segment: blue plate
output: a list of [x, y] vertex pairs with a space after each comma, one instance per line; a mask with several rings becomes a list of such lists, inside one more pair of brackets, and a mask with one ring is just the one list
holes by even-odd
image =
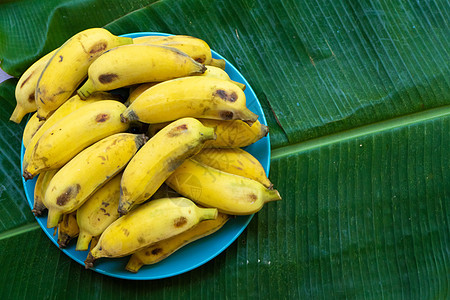
[[[234, 242], [247, 226], [254, 215], [248, 216], [240, 216], [230, 219], [220, 230], [209, 236], [203, 238], [185, 246], [157, 264], [143, 266], [138, 273], [132, 273], [125, 270], [129, 257], [110, 259], [103, 258], [96, 261], [92, 270], [113, 277], [134, 280], [146, 280], [166, 278], [186, 272], [198, 267], [206, 263], [224, 251], [228, 246]], [[247, 106], [250, 110], [259, 115], [259, 121], [263, 124], [267, 125], [261, 106], [255, 94], [250, 85], [237, 69], [226, 59], [214, 51], [212, 51], [212, 56], [217, 59], [225, 59], [226, 63], [226, 71], [232, 80], [240, 82], [246, 85], [245, 93], [247, 102]], [[245, 148], [249, 152], [259, 160], [264, 168], [267, 174], [269, 173], [270, 161], [270, 141], [268, 136]], [[84, 261], [87, 257], [88, 251], [75, 251], [75, 244], [73, 240], [68, 247], [61, 250], [71, 258], [84, 266]], [[37, 179], [26, 181], [22, 178], [27, 199], [31, 208], [33, 208], [34, 187]], [[47, 216], [41, 217], [36, 217], [37, 222], [53, 243], [57, 246], [57, 236], [53, 236], [54, 230], [46, 228]], [[122, 35], [132, 38], [151, 35], [166, 36], [170, 34], [150, 32], [142, 32]], [[22, 144], [21, 155], [21, 164], [23, 159], [25, 149]]]

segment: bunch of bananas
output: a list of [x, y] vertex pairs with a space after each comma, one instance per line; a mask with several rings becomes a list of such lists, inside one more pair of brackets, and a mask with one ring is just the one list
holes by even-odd
[[47, 228], [57, 228], [59, 247], [66, 247], [71, 240], [77, 237], [76, 251], [90, 250], [85, 261], [86, 268], [91, 268], [97, 258], [131, 256], [126, 269], [135, 273], [144, 265], [156, 263], [188, 243], [217, 231], [234, 215], [248, 215], [259, 211], [265, 203], [281, 199], [256, 158], [242, 149], [267, 135], [269, 129], [257, 120], [258, 116], [246, 108], [245, 85], [232, 80], [224, 70], [225, 61], [212, 58], [210, 47], [203, 40], [188, 36], [153, 36], [137, 38], [118, 37], [101, 28], [92, 28], [76, 34], [57, 49], [38, 60], [21, 76], [16, 89], [17, 106], [10, 119], [19, 123], [25, 114], [34, 112], [24, 130], [23, 141], [26, 149], [23, 159], [23, 176], [26, 180], [38, 176], [35, 187], [33, 213], [37, 216], [47, 213]]

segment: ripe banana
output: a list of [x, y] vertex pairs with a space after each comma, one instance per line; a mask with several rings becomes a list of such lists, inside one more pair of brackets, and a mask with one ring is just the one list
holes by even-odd
[[35, 216], [41, 216], [46, 209], [45, 198], [45, 193], [47, 188], [50, 181], [54, 175], [58, 170], [59, 169], [53, 169], [55, 170], [51, 170], [41, 173], [37, 179], [35, 184], [34, 197], [34, 203], [32, 211]]
[[[245, 90], [245, 84], [244, 84], [231, 80], [227, 73], [223, 70], [217, 67], [211, 66], [207, 66], [206, 69], [205, 73], [204, 73], [199, 76], [203, 76], [216, 78], [220, 79], [227, 80], [234, 83], [238, 86], [243, 90]], [[130, 89], [130, 93], [126, 103], [124, 105], [129, 106], [138, 96], [151, 87], [159, 83], [157, 82], [150, 82], [148, 83], [144, 83]]]
[[205, 207], [216, 207], [221, 212], [234, 215], [247, 215], [252, 214], [260, 210], [266, 202], [281, 200], [281, 197], [278, 191], [268, 189], [258, 182], [254, 180], [240, 176], [224, 172], [214, 168], [205, 165], [192, 159], [188, 159], [170, 175], [166, 182], [169, 186], [182, 195]]
[[139, 204], [150, 198], [172, 172], [186, 159], [192, 156], [200, 151], [205, 141], [216, 138], [213, 129], [203, 126], [200, 122], [193, 118], [183, 118], [173, 122], [160, 131], [147, 142], [132, 159], [124, 170], [121, 183], [121, 193], [118, 210], [120, 214], [126, 214], [134, 205]]
[[257, 120], [258, 116], [249, 110], [246, 106], [246, 100], [244, 92], [234, 84], [228, 81], [210, 77], [198, 76], [190, 76], [171, 80], [160, 83], [150, 88], [141, 94], [127, 109], [122, 115], [123, 121], [140, 121], [146, 123], [158, 123], [175, 120], [184, 117], [207, 118], [212, 119], [227, 120], [240, 119], [249, 123], [253, 123]]
[[102, 101], [91, 103], [82, 107], [60, 120], [43, 134], [32, 150], [31, 157], [23, 173], [24, 179], [30, 179], [40, 172], [47, 170], [61, 167], [82, 150], [88, 146], [103, 138], [115, 133], [123, 132], [128, 129], [128, 125], [120, 121], [120, 115], [126, 108], [121, 102], [111, 100]]
[[189, 229], [204, 220], [215, 219], [218, 213], [216, 208], [200, 208], [188, 199], [180, 197], [181, 198], [164, 198], [151, 201], [138, 207], [125, 216], [118, 219], [109, 226], [102, 234], [95, 248], [90, 251], [85, 263], [86, 268], [92, 267], [94, 260], [103, 257], [123, 257], [159, 241], [179, 234]]
[[238, 148], [216, 149], [211, 148], [207, 149], [204, 149], [191, 158], [194, 160], [206, 165], [217, 169], [224, 172], [241, 176], [255, 180], [261, 183], [267, 188], [271, 189], [273, 185], [267, 177], [264, 169], [257, 159], [245, 150]]
[[81, 100], [77, 94], [71, 98], [62, 105], [45, 121], [42, 125], [32, 137], [29, 142], [26, 148], [23, 159], [23, 169], [25, 170], [27, 166], [31, 159], [31, 154], [32, 154], [37, 142], [44, 133], [55, 124], [62, 119], [79, 108], [88, 104], [101, 100], [111, 99], [112, 100], [116, 98], [108, 93], [95, 93], [90, 96], [87, 100]]
[[137, 151], [146, 141], [146, 136], [126, 133], [118, 133], [110, 136], [99, 141], [82, 151], [60, 169], [54, 176], [50, 182], [45, 195], [45, 203], [48, 209], [47, 228], [55, 227], [58, 223], [62, 214], [69, 213], [79, 208], [88, 198], [93, 193], [111, 178], [122, 170]]
[[34, 113], [30, 118], [26, 125], [24, 129], [23, 136], [23, 144], [26, 149], [27, 147], [30, 142], [32, 138], [39, 129], [45, 122], [46, 121], [42, 121], [37, 118], [37, 113]]
[[218, 213], [217, 219], [208, 220], [201, 222], [192, 228], [184, 232], [172, 237], [155, 243], [132, 254], [126, 266], [126, 270], [136, 273], [144, 265], [154, 264], [166, 258], [179, 249], [188, 244], [201, 238], [209, 235], [219, 230], [229, 220], [229, 215]]
[[56, 49], [42, 57], [34, 63], [23, 73], [18, 82], [15, 90], [16, 106], [10, 118], [10, 120], [16, 123], [20, 123], [24, 116], [28, 113], [33, 112], [37, 110], [37, 106], [35, 100], [35, 93], [38, 80], [45, 66], [58, 49]]
[[71, 96], [78, 86], [87, 75], [89, 66], [103, 53], [110, 48], [133, 43], [131, 38], [115, 36], [105, 29], [101, 28], [91, 28], [78, 33], [65, 42], [55, 53], [50, 59], [46, 65], [37, 83], [36, 92], [35, 96], [36, 100], [38, 115], [39, 119], [45, 119]]
[[77, 216], [76, 212], [71, 212], [73, 213], [64, 214], [62, 218], [62, 221], [58, 223], [58, 235], [57, 242], [60, 248], [64, 248], [68, 246], [68, 245], [71, 240], [79, 235], [79, 228], [77, 222]]
[[[257, 119], [250, 127], [247, 123], [240, 120], [224, 121], [220, 120], [204, 119], [199, 118], [198, 120], [205, 126], [214, 128], [217, 138], [214, 140], [207, 141], [205, 144], [205, 148], [236, 148], [245, 147], [256, 142], [267, 135], [269, 131], [268, 126], [261, 124]], [[148, 133], [151, 137], [168, 124], [166, 121], [165, 123], [150, 124], [148, 128]]]
[[163, 46], [153, 45], [138, 44], [136, 45], [127, 45], [115, 48], [108, 51], [98, 58], [89, 68], [89, 78], [78, 91], [81, 98], [85, 98], [95, 91], [106, 91], [135, 84], [147, 82], [157, 82], [184, 76], [200, 74], [204, 73], [206, 69], [205, 66], [195, 61], [185, 54], [176, 49]]
[[99, 235], [113, 222], [120, 216], [117, 210], [120, 196], [120, 184], [122, 173], [119, 173], [112, 179], [105, 184], [87, 199], [83, 205], [77, 209], [77, 221], [80, 231], [76, 246], [76, 250], [83, 251], [88, 249], [92, 238]]
[[211, 66], [207, 66], [206, 69], [205, 73], [201, 74], [201, 76], [211, 77], [229, 81], [234, 83], [235, 84], [243, 90], [245, 90], [246, 87], [245, 84], [235, 81], [230, 79], [229, 75], [222, 69], [217, 67]]
[[223, 69], [225, 68], [225, 61], [222, 59], [216, 59], [212, 58], [211, 50], [209, 46], [205, 41], [195, 37], [182, 35], [174, 35], [170, 36], [145, 36], [132, 39], [134, 44], [146, 44], [161, 45], [175, 48], [187, 54], [193, 59], [201, 64], [217, 66]]

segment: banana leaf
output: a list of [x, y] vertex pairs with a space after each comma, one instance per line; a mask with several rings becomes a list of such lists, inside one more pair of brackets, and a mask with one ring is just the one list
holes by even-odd
[[10, 79], [0, 85], [0, 97], [3, 104], [0, 110], [0, 266], [0, 290], [6, 299], [27, 299], [68, 297], [72, 299], [139, 298], [149, 297], [162, 298], [336, 299], [341, 298], [374, 299], [445, 299], [449, 296], [450, 276], [449, 242], [450, 158], [450, 55], [449, 1], [418, 1], [311, 1], [200, 0], [130, 1], [24, 1], [3, 2], [0, 6], [0, 59], [5, 72], [17, 77], [39, 56], [57, 47], [76, 32], [89, 27], [105, 27], [115, 34], [143, 31], [154, 31], [195, 36], [203, 39], [238, 68], [256, 92], [269, 124], [272, 149], [270, 178], [283, 197], [282, 201], [267, 204], [252, 220], [248, 227], [234, 243], [212, 261], [187, 273], [157, 281], [129, 281], [112, 278], [90, 271], [73, 261], [53, 245], [38, 226], [27, 205], [20, 176], [20, 144], [25, 120], [19, 125], [7, 121], [14, 107], [14, 89], [18, 79]]

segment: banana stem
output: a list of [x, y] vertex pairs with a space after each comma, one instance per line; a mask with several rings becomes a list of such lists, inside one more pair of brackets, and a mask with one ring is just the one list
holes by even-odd
[[242, 83], [232, 80], [230, 81], [232, 82], [244, 91], [246, 87], [246, 85]]
[[270, 189], [266, 190], [264, 197], [264, 203], [265, 203], [273, 201], [277, 201], [282, 199], [281, 196], [277, 190], [268, 190]]
[[133, 40], [132, 38], [124, 37], [116, 37], [118, 38], [117, 42], [117, 46], [132, 44], [133, 44]]
[[27, 111], [24, 110], [23, 107], [18, 104], [17, 104], [9, 120], [14, 122], [18, 124], [19, 124], [27, 112]]
[[95, 88], [92, 81], [88, 78], [86, 82], [84, 83], [82, 87], [77, 90], [77, 92], [81, 99], [84, 100], [88, 98], [95, 90]]
[[225, 60], [221, 59], [216, 59], [212, 58], [210, 63], [208, 65], [214, 66], [220, 68], [224, 70], [226, 65], [226, 64]]
[[215, 208], [201, 208], [201, 212], [202, 214], [200, 219], [203, 220], [207, 220], [216, 219], [218, 214], [218, 210]]

